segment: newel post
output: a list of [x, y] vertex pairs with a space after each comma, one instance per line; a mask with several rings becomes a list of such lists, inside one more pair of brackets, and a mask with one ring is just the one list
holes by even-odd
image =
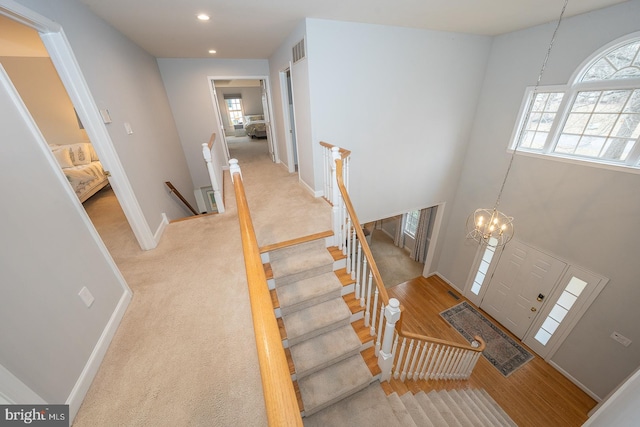
[[378, 365], [381, 369], [381, 376], [380, 381], [386, 381], [390, 378], [393, 365], [393, 359], [392, 348], [396, 323], [400, 318], [400, 304], [398, 300], [394, 298], [391, 298], [388, 305], [385, 307], [384, 314], [386, 320], [383, 341], [378, 357]]
[[338, 185], [336, 161], [340, 158], [339, 147], [331, 147], [331, 180], [332, 196], [331, 194], [332, 202], [332, 223], [334, 234], [334, 245], [342, 248], [341, 242], [344, 242], [341, 236], [342, 225], [340, 220], [341, 204], [341, 199]]
[[239, 173], [242, 178], [242, 175], [241, 170], [238, 164], [238, 160], [234, 158], [233, 158], [229, 160], [229, 170], [232, 181], [233, 183], [234, 179], [234, 175], [235, 173]]

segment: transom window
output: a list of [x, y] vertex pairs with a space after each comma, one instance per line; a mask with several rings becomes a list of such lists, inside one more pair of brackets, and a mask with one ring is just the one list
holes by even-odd
[[525, 105], [511, 145], [519, 150], [560, 157], [567, 157], [592, 162], [640, 168], [640, 61], [640, 39], [636, 38], [605, 50], [588, 63], [569, 87], [544, 87], [537, 90], [529, 89], [525, 98]]

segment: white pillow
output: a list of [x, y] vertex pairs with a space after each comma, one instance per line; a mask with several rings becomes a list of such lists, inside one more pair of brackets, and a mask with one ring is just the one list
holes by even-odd
[[99, 161], [99, 159], [92, 144], [91, 145], [89, 142], [88, 147], [90, 154], [91, 161]]
[[74, 166], [70, 154], [70, 150], [66, 148], [57, 148], [52, 150], [53, 154], [61, 168], [70, 168]]
[[91, 155], [88, 143], [77, 143], [67, 145], [70, 155], [73, 165], [77, 166], [82, 165], [86, 165], [91, 163]]

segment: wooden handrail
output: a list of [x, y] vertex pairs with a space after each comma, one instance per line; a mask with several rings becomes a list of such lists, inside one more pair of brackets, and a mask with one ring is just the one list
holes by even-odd
[[[355, 226], [360, 224], [344, 183], [343, 174], [343, 160], [341, 158], [336, 160], [336, 176], [338, 187], [343, 199], [345, 206], [354, 225], [354, 230], [358, 240], [361, 244], [361, 248], [369, 262], [369, 267], [374, 278], [374, 282], [383, 301], [386, 307], [389, 303], [389, 297], [374, 259], [373, 255], [360, 226]], [[474, 347], [445, 340], [433, 338], [403, 330], [402, 323], [403, 313], [401, 313], [400, 319], [396, 325], [396, 330], [401, 337], [420, 340], [478, 352], [483, 351], [487, 344], [479, 336], [473, 337], [480, 343], [479, 347]], [[322, 143], [320, 144], [328, 148], [332, 148], [331, 144]], [[401, 312], [405, 309], [400, 306]]]
[[213, 146], [215, 138], [216, 138], [216, 133], [212, 133], [212, 135], [208, 143], [208, 147], [210, 151], [211, 150]]
[[[351, 151], [340, 147], [338, 147], [341, 155], [341, 158], [344, 159], [350, 155], [351, 153]], [[336, 146], [333, 145], [323, 141], [319, 141], [321, 142], [319, 144], [324, 147], [330, 149]]]
[[274, 314], [265, 274], [254, 229], [250, 215], [243, 184], [241, 174], [236, 172], [233, 176], [241, 235], [252, 314], [255, 335], [267, 416], [269, 426], [275, 427], [286, 426], [303, 426], [295, 392], [291, 378], [285, 353]]

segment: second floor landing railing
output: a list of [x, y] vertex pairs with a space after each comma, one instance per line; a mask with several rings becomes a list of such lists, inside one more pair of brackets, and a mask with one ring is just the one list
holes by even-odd
[[392, 376], [403, 381], [407, 379], [462, 380], [469, 378], [485, 346], [484, 341], [479, 337], [474, 337], [476, 341], [473, 345], [460, 344], [417, 334], [402, 329], [403, 309], [397, 299], [389, 297], [348, 193], [348, 159], [350, 152], [323, 142], [325, 161], [325, 177], [332, 182], [325, 184], [325, 196], [332, 206], [332, 219], [335, 243], [343, 252], [346, 257], [346, 265], [347, 271], [355, 282], [355, 296], [364, 310], [364, 321], [374, 339], [375, 351], [381, 371], [381, 381], [389, 380]]

